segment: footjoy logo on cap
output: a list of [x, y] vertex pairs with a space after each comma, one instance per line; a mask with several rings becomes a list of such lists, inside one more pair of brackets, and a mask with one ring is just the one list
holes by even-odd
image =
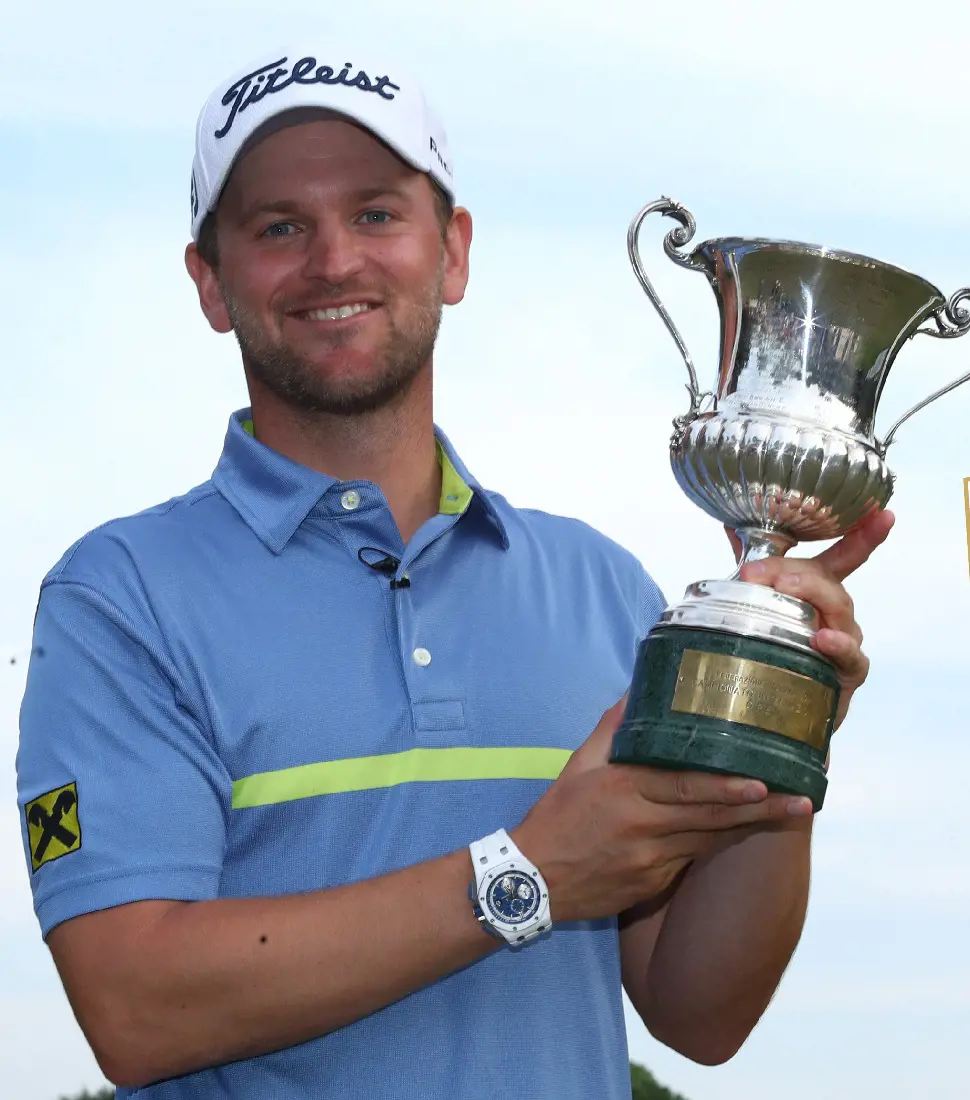
[[318, 65], [315, 57], [304, 57], [288, 68], [288, 58], [283, 57], [240, 78], [226, 91], [220, 103], [230, 110], [223, 126], [214, 132], [214, 136], [221, 139], [229, 133], [238, 114], [253, 104], [259, 102], [266, 96], [280, 91], [294, 83], [309, 85], [317, 84], [340, 85], [357, 88], [364, 92], [375, 93], [388, 100], [393, 100], [400, 87], [392, 82], [388, 76], [370, 77], [362, 68], [352, 75], [354, 66], [348, 61], [338, 73], [328, 65]]

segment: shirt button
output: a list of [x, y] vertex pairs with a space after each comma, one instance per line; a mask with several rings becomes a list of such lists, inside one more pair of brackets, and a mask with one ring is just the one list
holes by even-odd
[[418, 647], [414, 650], [412, 656], [413, 661], [419, 666], [424, 667], [431, 663], [431, 654], [427, 649]]
[[354, 511], [359, 505], [361, 500], [360, 495], [356, 490], [348, 490], [341, 495], [341, 504], [344, 509], [348, 511]]

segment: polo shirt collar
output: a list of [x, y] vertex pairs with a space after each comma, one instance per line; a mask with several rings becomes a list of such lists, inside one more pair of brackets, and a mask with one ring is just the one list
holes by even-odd
[[[222, 453], [212, 478], [214, 485], [267, 547], [279, 554], [329, 490], [341, 483], [336, 479], [297, 463], [256, 440], [246, 428], [252, 416], [250, 407], [234, 412], [230, 418]], [[441, 514], [462, 515], [471, 508], [479, 508], [494, 528], [505, 550], [509, 545], [506, 526], [488, 494], [468, 470], [445, 435], [436, 425], [435, 431], [442, 471]]]

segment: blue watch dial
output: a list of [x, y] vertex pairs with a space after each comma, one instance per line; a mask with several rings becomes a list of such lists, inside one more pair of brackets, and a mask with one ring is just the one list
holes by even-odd
[[541, 900], [539, 888], [534, 879], [526, 873], [513, 870], [501, 874], [490, 883], [486, 891], [485, 900], [488, 907], [496, 918], [504, 923], [518, 925], [532, 918], [538, 910]]

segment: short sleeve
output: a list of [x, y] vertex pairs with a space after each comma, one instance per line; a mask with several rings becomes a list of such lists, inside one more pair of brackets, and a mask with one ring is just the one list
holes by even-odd
[[664, 595], [656, 583], [647, 571], [641, 568], [641, 586], [638, 621], [638, 636], [637, 643], [643, 640], [652, 628], [656, 624], [667, 605]]
[[18, 807], [35, 909], [44, 937], [58, 923], [81, 914], [141, 899], [200, 900], [217, 897], [231, 796], [231, 780], [205, 732], [199, 715], [187, 704], [161, 640], [92, 585], [56, 579], [43, 585], [35, 619], [33, 648], [22, 707], [17, 765]]

